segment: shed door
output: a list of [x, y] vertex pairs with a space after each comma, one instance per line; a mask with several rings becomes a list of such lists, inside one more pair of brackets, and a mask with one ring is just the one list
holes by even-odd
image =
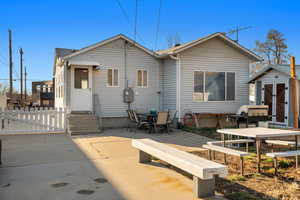
[[265, 84], [264, 87], [264, 104], [269, 106], [268, 115], [271, 116], [272, 116], [273, 102], [273, 84]]
[[276, 84], [276, 121], [279, 122], [285, 122], [285, 84], [283, 83], [278, 83], [280, 84]]

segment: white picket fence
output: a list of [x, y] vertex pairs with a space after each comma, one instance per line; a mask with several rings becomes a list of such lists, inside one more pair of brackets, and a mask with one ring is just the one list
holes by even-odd
[[62, 109], [41, 108], [19, 109], [9, 110], [0, 108], [0, 133], [19, 133], [42, 132], [64, 132], [66, 129], [66, 110]]

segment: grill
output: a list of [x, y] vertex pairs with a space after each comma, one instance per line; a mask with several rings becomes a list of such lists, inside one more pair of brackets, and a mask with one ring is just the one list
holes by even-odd
[[268, 105], [244, 105], [240, 107], [238, 111], [235, 115], [231, 115], [230, 117], [235, 120], [238, 128], [239, 128], [241, 123], [245, 123], [247, 128], [250, 123], [255, 123], [257, 127], [258, 126], [258, 122], [261, 121], [267, 121], [271, 119], [271, 116], [268, 115]]

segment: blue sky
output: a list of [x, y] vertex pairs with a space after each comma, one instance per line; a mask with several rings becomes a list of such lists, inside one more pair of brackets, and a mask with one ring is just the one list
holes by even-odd
[[[9, 77], [7, 64], [8, 60], [7, 49], [8, 40], [7, 35], [7, 29], [11, 29], [13, 33], [13, 44], [14, 76], [19, 75], [19, 59], [18, 50], [21, 46], [24, 50], [24, 62], [28, 69], [29, 79], [38, 80], [51, 79], [54, 56], [54, 48], [58, 47], [73, 48], [81, 48], [120, 33], [127, 35], [132, 38], [134, 30], [133, 26], [135, 9], [135, 0], [120, 0], [129, 17], [130, 23], [125, 18], [116, 0], [89, 0], [81, 1], [45, 0], [41, 1], [33, 0], [2, 0], [0, 6], [0, 79]], [[186, 42], [216, 32], [225, 32], [237, 26], [251, 26], [251, 29], [241, 32], [240, 37], [240, 44], [252, 49], [256, 40], [264, 40], [267, 31], [272, 28], [277, 29], [285, 34], [289, 48], [289, 52], [300, 59], [300, 2], [296, 1], [264, 0], [239, 1], [221, 0], [212, 1], [196, 0], [183, 1], [171, 0], [162, 0], [161, 19], [158, 43], [160, 50], [167, 47], [167, 37], [176, 33], [180, 35], [182, 41]], [[156, 27], [159, 4], [159, 0], [138, 0], [138, 7], [137, 30], [138, 34], [137, 41], [149, 48], [154, 48]], [[15, 82], [17, 88], [20, 82]]]

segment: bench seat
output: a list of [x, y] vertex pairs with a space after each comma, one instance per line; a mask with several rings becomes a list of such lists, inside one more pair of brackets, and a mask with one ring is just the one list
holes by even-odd
[[151, 162], [151, 155], [172, 165], [180, 169], [193, 175], [195, 197], [205, 197], [209, 196], [214, 195], [215, 180], [215, 176], [226, 177], [228, 173], [227, 167], [223, 165], [200, 157], [177, 149], [162, 143], [157, 142], [153, 140], [147, 139], [132, 139], [132, 146], [139, 150], [139, 162], [142, 163]]
[[[202, 147], [209, 150], [209, 157], [210, 161], [212, 159], [211, 152], [212, 150], [213, 152], [213, 154], [215, 151], [219, 152], [224, 153], [224, 163], [227, 164], [226, 154], [232, 155], [235, 156], [240, 157], [241, 162], [240, 163], [240, 171], [241, 175], [244, 175], [244, 161], [243, 157], [249, 155], [249, 153], [225, 147], [217, 145], [210, 145], [206, 144], [208, 145], [203, 145]], [[213, 159], [215, 159], [215, 154], [214, 154], [213, 155]]]
[[300, 150], [295, 150], [295, 151], [279, 152], [267, 153], [266, 156], [275, 158], [278, 157], [290, 157], [300, 155]]
[[295, 141], [290, 141], [276, 140], [266, 140], [264, 141], [268, 144], [272, 144], [286, 146], [295, 146]]
[[233, 149], [231, 149], [229, 148], [216, 145], [203, 145], [202, 147], [206, 149], [209, 149], [213, 151], [216, 151], [231, 155], [240, 157], [249, 155], [249, 153]]
[[282, 157], [280, 158], [287, 157], [291, 157], [296, 156], [295, 163], [296, 161], [296, 168], [298, 168], [298, 157], [300, 154], [300, 150], [295, 150], [293, 151], [281, 152], [277, 152], [267, 153], [266, 156], [274, 158], [274, 165], [275, 171], [275, 175], [277, 175], [277, 173], [278, 163], [277, 158]]
[[[254, 140], [250, 139], [240, 139], [236, 140], [225, 140], [225, 144], [235, 144], [250, 143], [255, 142]], [[207, 142], [208, 145], [221, 144], [223, 144], [223, 141], [211, 141]]]

